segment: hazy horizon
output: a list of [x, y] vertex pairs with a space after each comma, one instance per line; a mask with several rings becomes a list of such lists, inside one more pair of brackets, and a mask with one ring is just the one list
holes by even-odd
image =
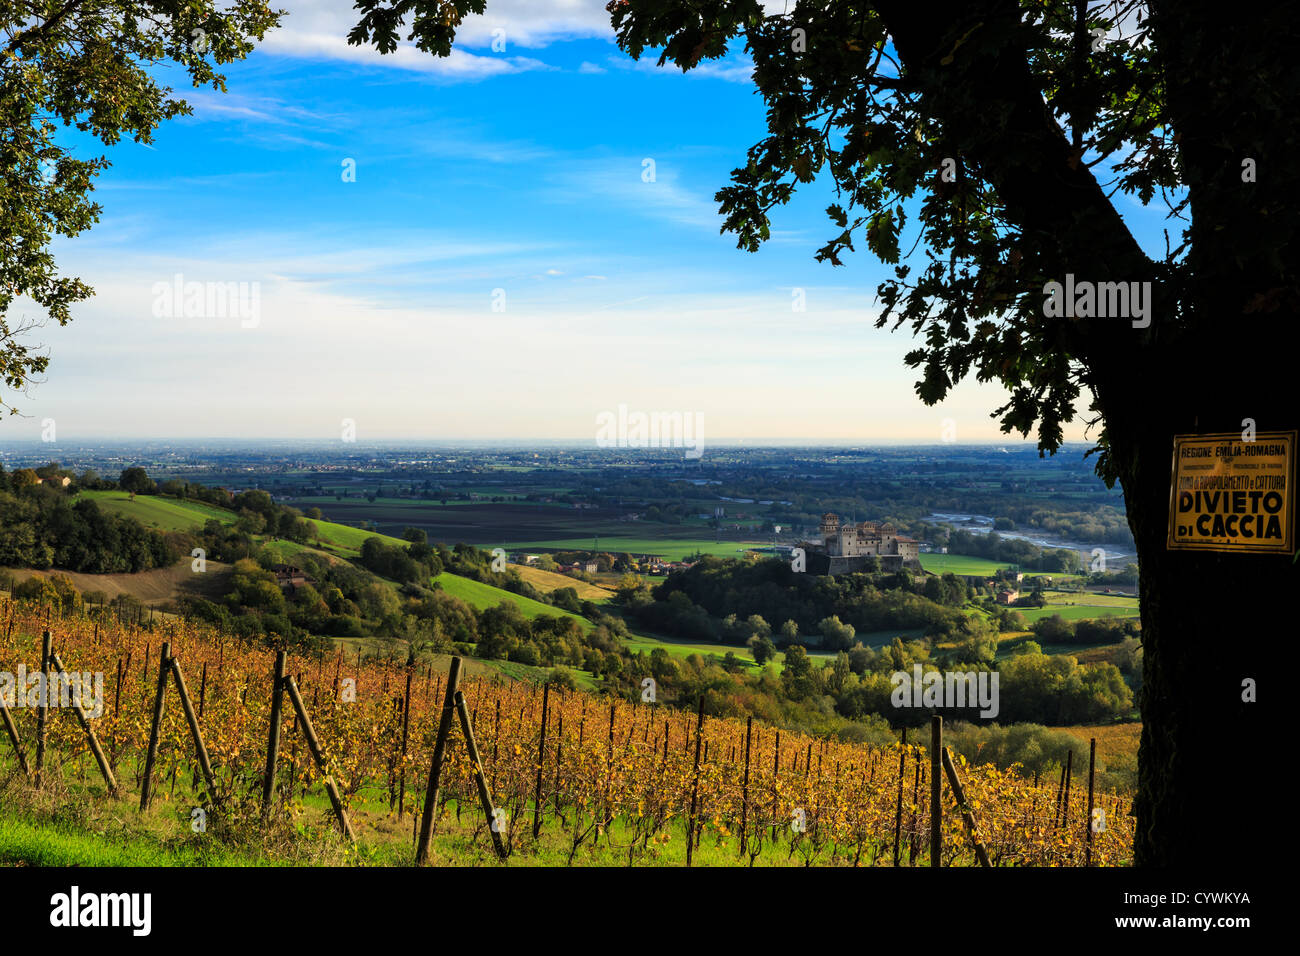
[[[156, 445], [181, 447], [219, 443], [230, 447], [290, 444], [320, 449], [336, 447], [343, 449], [390, 447], [401, 444], [414, 446], [508, 448], [546, 447], [606, 451], [613, 453], [674, 453], [683, 449], [667, 447], [601, 447], [592, 439], [556, 437], [511, 437], [474, 439], [449, 437], [387, 436], [349, 442], [312, 436], [239, 437], [235, 436], [129, 436], [107, 437], [83, 436], [60, 436], [54, 443], [35, 439], [0, 439], [0, 450], [10, 446], [55, 448], [75, 444], [92, 444], [103, 447]], [[815, 440], [804, 438], [709, 438], [702, 442], [706, 455], [708, 448], [858, 448], [862, 447], [921, 448], [996, 448], [1003, 446], [1021, 449], [1036, 449], [1034, 439], [968, 440], [948, 442], [919, 439], [854, 438]], [[1094, 444], [1089, 441], [1068, 440], [1062, 444], [1061, 450]]]

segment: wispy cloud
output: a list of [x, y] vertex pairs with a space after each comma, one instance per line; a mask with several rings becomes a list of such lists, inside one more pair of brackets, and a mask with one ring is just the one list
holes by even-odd
[[[671, 157], [624, 157], [596, 160], [574, 160], [565, 164], [555, 175], [552, 188], [544, 194], [553, 201], [590, 203], [594, 200], [615, 203], [631, 212], [669, 222], [717, 231], [722, 221], [710, 193], [689, 188], [681, 182], [679, 171], [672, 165]], [[653, 159], [655, 164], [654, 182], [642, 179], [645, 159]]]
[[685, 72], [669, 61], [659, 67], [657, 56], [646, 55], [637, 60], [619, 55], [612, 55], [605, 61], [612, 67], [620, 70], [641, 72], [668, 77], [679, 77], [683, 75], [689, 78], [722, 80], [728, 82], [750, 84], [754, 67], [752, 58], [742, 54], [734, 53], [718, 60], [706, 60]]

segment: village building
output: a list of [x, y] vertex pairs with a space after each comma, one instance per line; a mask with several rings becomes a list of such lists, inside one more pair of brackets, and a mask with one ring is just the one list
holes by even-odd
[[315, 584], [314, 580], [298, 567], [284, 564], [274, 564], [271, 570], [275, 575], [277, 583], [282, 590], [296, 591], [298, 587], [308, 584]]

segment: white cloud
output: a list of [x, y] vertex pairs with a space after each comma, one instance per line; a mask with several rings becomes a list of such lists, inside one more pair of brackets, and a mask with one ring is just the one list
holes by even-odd
[[[604, 0], [489, 0], [485, 14], [469, 16], [458, 28], [452, 54], [444, 59], [418, 50], [407, 42], [411, 20], [398, 30], [399, 46], [393, 54], [381, 55], [371, 46], [350, 46], [345, 39], [359, 17], [359, 12], [336, 0], [288, 0], [282, 4], [287, 11], [280, 28], [269, 34], [259, 49], [275, 54], [387, 66], [461, 80], [475, 80], [547, 67], [541, 60], [512, 54], [514, 49], [541, 49], [560, 41], [600, 38], [613, 42], [614, 34]], [[749, 83], [753, 62], [745, 56], [730, 56], [720, 61], [708, 61], [691, 70], [689, 75]], [[635, 64], [624, 57], [612, 57], [610, 62], [621, 68], [655, 69], [652, 57]], [[495, 31], [504, 31], [505, 51], [476, 54], [468, 50], [491, 50]], [[586, 60], [577, 68], [579, 73], [596, 74], [607, 72], [603, 66]], [[764, 6], [768, 13], [780, 13], [786, 6], [785, 0], [765, 0]]]
[[548, 69], [547, 65], [536, 59], [498, 55], [475, 55], [455, 47], [447, 57], [439, 57], [423, 52], [408, 44], [400, 44], [392, 54], [381, 54], [372, 47], [348, 45], [345, 30], [336, 34], [283, 29], [270, 33], [259, 48], [265, 51], [284, 55], [316, 59], [331, 59], [369, 65], [387, 66], [454, 79], [474, 80], [538, 69]]
[[[288, 12], [278, 29], [269, 34], [258, 49], [273, 54], [385, 66], [461, 80], [475, 80], [547, 67], [535, 58], [512, 55], [512, 48], [538, 49], [560, 40], [600, 37], [613, 38], [612, 28], [602, 0], [490, 0], [486, 14], [469, 16], [457, 31], [456, 44], [448, 58], [420, 51], [408, 42], [410, 19], [399, 31], [399, 47], [392, 54], [381, 54], [372, 46], [351, 46], [346, 36], [359, 19], [359, 12], [339, 0], [285, 0], [279, 5]], [[468, 49], [491, 48], [494, 30], [504, 30], [506, 51], [475, 54]]]

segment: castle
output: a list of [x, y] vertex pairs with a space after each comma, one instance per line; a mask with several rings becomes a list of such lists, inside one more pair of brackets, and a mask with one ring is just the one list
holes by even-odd
[[888, 522], [882, 524], [866, 521], [857, 524], [840, 522], [839, 516], [833, 513], [825, 513], [820, 524], [820, 542], [805, 542], [809, 572], [831, 575], [865, 570], [868, 558], [875, 557], [881, 570], [896, 571], [908, 566], [917, 567], [919, 543], [913, 539], [898, 534], [896, 528]]

